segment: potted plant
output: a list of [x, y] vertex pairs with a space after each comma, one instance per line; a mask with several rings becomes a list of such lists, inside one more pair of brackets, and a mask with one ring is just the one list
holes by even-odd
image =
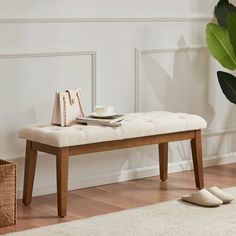
[[[206, 28], [206, 39], [208, 47], [213, 57], [225, 68], [232, 71], [236, 69], [236, 7], [227, 0], [220, 0], [216, 6], [214, 12], [215, 17], [216, 17], [218, 24], [213, 23], [209, 23]], [[218, 71], [217, 74], [220, 86], [224, 94], [229, 101], [236, 104], [236, 77], [232, 73], [228, 73], [223, 71]]]

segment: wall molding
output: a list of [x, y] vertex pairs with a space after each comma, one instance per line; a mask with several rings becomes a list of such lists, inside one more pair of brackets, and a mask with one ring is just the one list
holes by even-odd
[[135, 112], [138, 112], [139, 110], [139, 101], [140, 97], [139, 93], [140, 85], [140, 81], [142, 72], [141, 68], [142, 58], [143, 55], [161, 53], [169, 53], [182, 52], [186, 52], [203, 51], [207, 49], [208, 48], [204, 45], [193, 45], [195, 46], [175, 47], [167, 47], [169, 46], [161, 47], [157, 47], [143, 48], [135, 47], [135, 53], [134, 51], [135, 56], [135, 60], [134, 58], [135, 63], [134, 67], [135, 83], [135, 97], [134, 102], [135, 100], [134, 108]]
[[[150, 166], [144, 167], [139, 168], [124, 170], [103, 175], [93, 176], [86, 177], [79, 180], [77, 179], [70, 179], [68, 185], [69, 190], [79, 189], [96, 186], [107, 184], [115, 183], [137, 179], [155, 176], [159, 174], [159, 165], [154, 165]], [[236, 153], [229, 153], [224, 155], [218, 156], [204, 157], [204, 167], [207, 167], [219, 165], [233, 163], [236, 161]], [[168, 169], [168, 173], [174, 173], [183, 171], [192, 170], [193, 168], [192, 160], [188, 160], [186, 161], [181, 161], [173, 163], [169, 163]], [[46, 194], [55, 193], [56, 191], [56, 185], [51, 185], [49, 186], [35, 186], [33, 196], [37, 196]], [[23, 191], [21, 187], [17, 192], [18, 198], [22, 198]]]
[[[142, 57], [143, 55], [159, 53], [165, 53], [186, 52], [190, 52], [203, 51], [207, 50], [207, 47], [203, 45], [193, 45], [195, 46], [187, 47], [183, 47], [177, 48], [179, 47], [159, 47], [141, 48], [135, 47], [135, 73], [134, 71], [135, 77], [135, 111], [138, 112], [139, 110], [139, 91], [141, 75], [142, 71], [141, 69]], [[232, 134], [232, 133], [236, 133], [236, 126], [232, 126], [234, 127], [216, 128], [210, 128], [202, 131], [202, 135], [204, 138], [216, 136]]]
[[202, 131], [202, 136], [207, 138], [208, 137], [219, 136], [224, 135], [228, 135], [234, 133], [236, 133], [236, 126], [232, 126], [234, 127], [230, 127], [215, 129], [207, 129]]
[[105, 22], [109, 23], [118, 22], [150, 22], [208, 22], [212, 20], [213, 19], [213, 15], [199, 15], [193, 16], [187, 15], [185, 16], [164, 16], [160, 17], [156, 16], [152, 17], [75, 17], [69, 18], [65, 17], [51, 18], [44, 17], [40, 18], [0, 18], [0, 23], [73, 23], [94, 22]]
[[90, 56], [91, 58], [91, 85], [92, 83], [91, 90], [91, 106], [92, 110], [93, 108], [96, 104], [97, 91], [96, 90], [96, 72], [97, 56], [97, 52], [95, 51], [50, 51], [46, 52], [42, 52], [32, 53], [34, 52], [27, 53], [23, 53], [1, 54], [0, 52], [0, 59], [5, 59], [24, 58], [29, 58], [48, 57], [56, 57], [75, 56]]

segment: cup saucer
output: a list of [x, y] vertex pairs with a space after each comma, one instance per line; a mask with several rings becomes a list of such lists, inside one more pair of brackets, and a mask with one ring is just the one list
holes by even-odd
[[96, 118], [110, 118], [116, 115], [117, 115], [117, 113], [113, 113], [101, 115], [98, 115], [98, 114], [94, 112], [95, 113], [93, 113], [89, 116]]

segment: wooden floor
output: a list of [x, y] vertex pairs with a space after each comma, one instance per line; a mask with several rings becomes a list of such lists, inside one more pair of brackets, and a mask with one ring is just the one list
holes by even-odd
[[[8, 227], [0, 228], [0, 234], [17, 231], [69, 221], [112, 212], [138, 207], [169, 200], [179, 198], [184, 194], [196, 191], [195, 186], [193, 172], [191, 171], [172, 174], [169, 174], [168, 182], [160, 182], [159, 176], [114, 184], [72, 191], [68, 192], [68, 216], [63, 219], [57, 217], [56, 200], [56, 194], [46, 195], [47, 196], [34, 197], [31, 206], [23, 206], [20, 200], [18, 202], [18, 218], [17, 225]], [[228, 164], [215, 167], [205, 168], [205, 185], [208, 187], [215, 185], [221, 188], [227, 187], [236, 186], [236, 164]]]

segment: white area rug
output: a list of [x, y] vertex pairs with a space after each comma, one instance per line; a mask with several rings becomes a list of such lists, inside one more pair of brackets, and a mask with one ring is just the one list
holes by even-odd
[[[127, 210], [109, 214], [92, 217], [67, 223], [60, 224], [14, 233], [6, 235], [15, 236], [66, 236], [156, 236], [160, 235], [167, 236], [205, 236], [230, 236], [236, 235], [236, 199], [231, 204], [225, 205], [215, 208], [207, 208], [195, 206], [178, 200], [177, 200], [151, 205], [145, 207]], [[232, 194], [236, 198], [236, 187], [226, 189], [226, 191]]]

